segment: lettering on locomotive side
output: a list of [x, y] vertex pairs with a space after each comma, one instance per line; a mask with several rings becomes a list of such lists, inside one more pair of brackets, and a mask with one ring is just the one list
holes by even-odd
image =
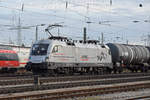
[[81, 61], [88, 61], [88, 56], [86, 55], [82, 55], [80, 58]]
[[106, 59], [107, 58], [107, 54], [106, 54], [103, 52], [101, 52], [100, 55], [97, 56], [97, 61], [101, 61]]

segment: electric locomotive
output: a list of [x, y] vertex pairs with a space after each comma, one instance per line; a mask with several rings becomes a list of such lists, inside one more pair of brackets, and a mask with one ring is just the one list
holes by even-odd
[[100, 42], [93, 40], [89, 40], [85, 42], [81, 41], [72, 41], [68, 39], [65, 37], [50, 37], [49, 39], [36, 41], [32, 46], [30, 53], [29, 60], [26, 67], [27, 70], [32, 70], [34, 74], [35, 73], [47, 73], [45, 72], [52, 73], [62, 73], [69, 74], [77, 72], [75, 73], [93, 73], [110, 72], [112, 69], [112, 63], [111, 54], [110, 50], [107, 45], [102, 45], [98, 43]]

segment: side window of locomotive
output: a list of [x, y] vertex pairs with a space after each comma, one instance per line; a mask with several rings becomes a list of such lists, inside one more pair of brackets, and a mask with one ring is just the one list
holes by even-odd
[[52, 52], [53, 53], [59, 52], [58, 51], [58, 46], [54, 46]]
[[109, 55], [111, 55], [111, 51], [109, 49], [108, 51]]
[[61, 53], [62, 51], [62, 46], [61, 45], [57, 45], [53, 47], [52, 53], [59, 53], [57, 52]]
[[105, 48], [105, 45], [100, 46], [103, 48]]
[[60, 44], [58, 47], [58, 52], [61, 53], [62, 53], [62, 46]]

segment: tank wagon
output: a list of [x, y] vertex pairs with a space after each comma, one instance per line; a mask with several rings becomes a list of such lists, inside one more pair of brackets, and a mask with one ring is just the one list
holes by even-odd
[[111, 51], [112, 59], [112, 60], [114, 71], [115, 72], [117, 71], [122, 72], [123, 68], [126, 68], [131, 70], [132, 72], [135, 71], [137, 72], [139, 70], [143, 72], [146, 71], [148, 71], [150, 58], [150, 48], [148, 47], [137, 45], [133, 45], [121, 44], [113, 43], [109, 43], [107, 44]]
[[68, 39], [65, 37], [50, 37], [49, 39], [36, 41], [32, 46], [30, 53], [29, 61], [27, 64], [26, 69], [28, 70], [32, 70], [34, 74], [35, 73], [40, 73], [42, 72], [47, 73], [45, 72], [53, 74], [54, 73], [63, 73], [67, 74], [78, 73], [94, 73], [111, 72], [111, 71], [113, 68], [112, 63], [111, 54], [110, 50], [107, 45], [102, 45], [98, 43], [100, 42], [93, 40], [87, 40], [86, 42], [82, 41], [72, 41]]

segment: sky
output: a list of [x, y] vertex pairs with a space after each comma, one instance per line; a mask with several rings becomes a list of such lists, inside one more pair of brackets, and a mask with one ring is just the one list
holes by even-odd
[[[49, 25], [58, 23], [64, 26], [50, 31], [55, 35], [65, 36], [73, 39], [80, 40], [83, 38], [83, 28], [86, 27], [87, 29], [87, 35], [88, 39], [95, 39], [93, 40], [101, 39], [101, 34], [104, 33], [104, 43], [127, 43], [131, 44], [144, 45], [149, 45], [150, 43], [148, 39], [150, 39], [150, 0], [0, 0], [0, 43], [8, 43], [13, 42], [14, 44], [18, 44], [17, 39], [18, 30], [11, 30], [19, 26], [19, 17], [20, 19], [21, 27], [25, 27], [34, 26], [38, 25], [45, 24], [45, 26], [38, 26], [38, 39], [45, 39], [49, 37], [48, 33], [45, 32], [45, 30]], [[28, 29], [21, 29], [21, 43], [24, 43], [26, 45], [31, 45], [35, 40], [35, 27], [31, 27]]]

